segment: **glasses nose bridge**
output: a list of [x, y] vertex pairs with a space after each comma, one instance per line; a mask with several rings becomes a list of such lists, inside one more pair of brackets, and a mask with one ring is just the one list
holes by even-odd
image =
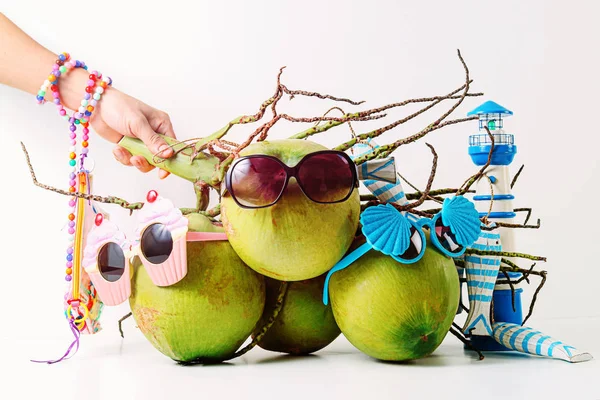
[[281, 163], [282, 165], [286, 174], [286, 178], [283, 189], [282, 190], [282, 195], [287, 189], [291, 178], [294, 178], [297, 184], [300, 186], [298, 182], [298, 165], [291, 167], [282, 162]]
[[284, 165], [284, 169], [286, 173], [286, 180], [284, 188], [282, 191], [282, 195], [288, 189], [290, 178], [294, 178], [297, 186], [298, 186], [305, 197], [310, 198], [307, 194], [299, 178], [299, 172], [301, 167], [303, 163], [299, 161], [299, 163], [292, 167], [282, 163]]
[[298, 178], [299, 168], [301, 164], [298, 164], [293, 167], [290, 167], [284, 164], [287, 176], [287, 180], [289, 181], [289, 179], [293, 177], [297, 182], [298, 180]]

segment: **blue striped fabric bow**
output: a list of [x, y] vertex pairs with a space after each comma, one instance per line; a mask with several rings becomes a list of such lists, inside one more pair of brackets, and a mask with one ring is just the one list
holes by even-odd
[[358, 166], [358, 176], [360, 181], [373, 181], [388, 182], [394, 184], [397, 182], [395, 163], [395, 159], [393, 158], [370, 160]]

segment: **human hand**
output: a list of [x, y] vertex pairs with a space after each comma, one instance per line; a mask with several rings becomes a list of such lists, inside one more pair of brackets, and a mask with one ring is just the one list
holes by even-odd
[[[102, 100], [98, 102], [97, 109], [92, 115], [90, 122], [96, 132], [105, 139], [117, 143], [124, 135], [141, 139], [152, 153], [162, 158], [170, 158], [174, 153], [172, 148], [160, 137], [159, 133], [175, 139], [175, 134], [169, 116], [164, 112], [156, 109], [114, 88], [110, 88], [102, 96]], [[142, 172], [148, 172], [154, 169], [143, 156], [133, 156], [129, 151], [117, 145], [113, 150], [113, 154], [118, 161], [127, 166], [134, 166]], [[159, 178], [163, 179], [169, 175], [167, 171], [159, 170]]]

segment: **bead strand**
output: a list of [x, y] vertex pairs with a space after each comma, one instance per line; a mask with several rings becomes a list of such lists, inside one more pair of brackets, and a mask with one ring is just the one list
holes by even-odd
[[[76, 184], [77, 184], [76, 149], [76, 134], [77, 124], [82, 126], [82, 145], [79, 170], [84, 172], [84, 161], [88, 154], [89, 150], [89, 121], [105, 89], [112, 84], [112, 80], [109, 76], [101, 80], [102, 74], [94, 70], [90, 75], [86, 85], [84, 97], [77, 111], [69, 119], [71, 135], [71, 145], [69, 157], [69, 165], [73, 168], [69, 176], [69, 191], [73, 193], [77, 191]], [[69, 242], [67, 250], [67, 267], [65, 280], [69, 283], [72, 279], [72, 273], [75, 231], [76, 220], [75, 222], [76, 198], [74, 197], [69, 202], [70, 211], [68, 224]], [[82, 62], [83, 68], [87, 70], [87, 66]]]
[[[70, 116], [61, 101], [58, 86], [58, 79], [72, 69], [79, 68], [88, 69], [84, 61], [72, 60], [68, 53], [61, 53], [53, 66], [52, 71], [42, 85], [36, 97], [39, 104], [45, 103], [45, 96], [49, 89], [52, 93], [53, 101], [57, 108], [58, 112], [69, 124], [70, 145], [69, 150], [69, 192], [74, 194], [77, 190], [78, 177], [77, 170], [77, 125], [82, 125], [82, 145], [79, 170], [84, 172], [84, 161], [89, 151], [89, 121], [103, 93], [112, 83], [112, 79], [108, 77], [103, 77], [101, 73], [94, 71], [89, 75], [84, 96], [77, 111]], [[68, 242], [66, 260], [65, 279], [68, 283], [72, 281], [74, 254], [75, 250], [74, 246], [76, 221], [76, 197], [71, 197], [69, 201], [68, 228]]]
[[[76, 168], [76, 128], [73, 117], [69, 116], [61, 102], [58, 87], [58, 78], [69, 71], [76, 68], [88, 69], [83, 61], [75, 60], [71, 60], [69, 53], [60, 54], [53, 67], [53, 73], [48, 79], [54, 100], [53, 101], [57, 108], [59, 115], [63, 116], [70, 124], [69, 129], [70, 133], [69, 162], [71, 169], [69, 176], [69, 192], [73, 193], [77, 191], [76, 187], [77, 183]], [[69, 200], [68, 228], [68, 242], [66, 260], [65, 279], [68, 283], [72, 280], [74, 251], [75, 227], [75, 222], [76, 198], [74, 197]], [[41, 92], [37, 95], [43, 95]], [[51, 80], [54, 75], [55, 79]]]
[[52, 90], [54, 99], [57, 97], [54, 95], [57, 91], [57, 87], [54, 86], [58, 83], [58, 79], [62, 74], [66, 74], [68, 70], [63, 65], [66, 61], [70, 60], [70, 55], [67, 53], [61, 53], [55, 63], [51, 72], [48, 77], [41, 86], [37, 94], [36, 99], [38, 104], [42, 104], [46, 103], [45, 96], [49, 88]]
[[88, 154], [89, 138], [89, 132], [88, 125], [92, 115], [106, 88], [108, 88], [112, 83], [112, 79], [107, 76], [103, 77], [101, 73], [97, 71], [92, 71], [88, 78], [89, 78], [85, 91], [86, 92], [77, 113], [74, 116], [79, 119], [83, 127], [82, 146], [80, 163], [80, 167], [83, 171], [84, 161]]

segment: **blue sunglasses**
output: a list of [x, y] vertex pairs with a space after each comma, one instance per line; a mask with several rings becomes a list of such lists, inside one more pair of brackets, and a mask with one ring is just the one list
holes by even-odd
[[402, 213], [389, 203], [367, 208], [361, 215], [362, 232], [366, 239], [366, 243], [362, 245], [342, 259], [331, 269], [326, 277], [323, 296], [323, 304], [328, 305], [328, 285], [332, 274], [346, 268], [369, 251], [373, 249], [390, 256], [400, 263], [409, 264], [419, 261], [424, 256], [426, 245], [426, 239], [422, 228], [428, 228], [430, 232], [430, 239], [434, 246], [444, 254], [451, 257], [458, 257], [464, 254], [466, 248], [476, 241], [481, 231], [479, 215], [472, 202], [462, 196], [455, 196], [445, 199], [441, 211], [432, 218], [417, 218], [413, 215], [408, 213]]

